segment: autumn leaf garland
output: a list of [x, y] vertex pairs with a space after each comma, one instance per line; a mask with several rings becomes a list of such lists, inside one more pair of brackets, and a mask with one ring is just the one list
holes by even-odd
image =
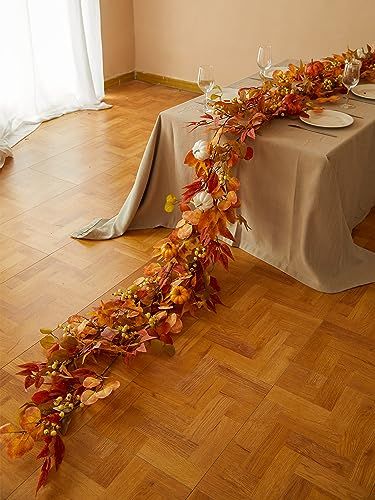
[[194, 128], [208, 125], [212, 130], [212, 141], [197, 141], [185, 157], [185, 165], [193, 170], [195, 179], [185, 187], [180, 200], [171, 194], [166, 199], [165, 210], [171, 213], [179, 205], [182, 216], [172, 233], [154, 249], [155, 261], [145, 267], [143, 275], [127, 288], [118, 290], [112, 299], [99, 304], [88, 318], [78, 314], [72, 316], [54, 332], [48, 329], [41, 329], [42, 337], [40, 343], [46, 354], [45, 360], [26, 363], [20, 366], [18, 374], [24, 377], [24, 387], [34, 391], [29, 402], [20, 409], [19, 428], [9, 422], [0, 427], [0, 441], [11, 459], [19, 458], [33, 449], [36, 444], [40, 446], [37, 459], [42, 461], [37, 490], [46, 484], [52, 467], [59, 468], [65, 453], [63, 437], [73, 416], [85, 408], [104, 400], [120, 387], [119, 381], [108, 378], [112, 364], [121, 358], [126, 365], [139, 354], [151, 350], [173, 354], [173, 337], [182, 330], [184, 314], [196, 314], [202, 307], [215, 312], [217, 304], [221, 304], [219, 283], [212, 273], [217, 263], [227, 268], [233, 257], [228, 241], [234, 241], [229, 225], [238, 223], [250, 228], [240, 213], [239, 182], [232, 169], [242, 160], [251, 160], [254, 151], [248, 142], [255, 139], [257, 131], [272, 119], [305, 115], [307, 109], [318, 109], [322, 102], [336, 99], [343, 90], [341, 79], [345, 60], [349, 58], [360, 58], [362, 62], [362, 78], [375, 81], [375, 48], [367, 48], [300, 65], [290, 65], [287, 72], [275, 71], [272, 80], [263, 83], [262, 88], [241, 88], [233, 101], [224, 101], [217, 93], [212, 113], [203, 115], [199, 121], [189, 124]]

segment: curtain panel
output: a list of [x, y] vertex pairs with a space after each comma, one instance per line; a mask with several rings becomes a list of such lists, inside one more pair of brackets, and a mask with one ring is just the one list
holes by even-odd
[[12, 156], [11, 148], [24, 137], [37, 128], [41, 122], [70, 112], [85, 109], [103, 109], [109, 107], [102, 101], [104, 94], [104, 88], [99, 0], [0, 0], [0, 19], [2, 20], [0, 32], [0, 169], [7, 156]]

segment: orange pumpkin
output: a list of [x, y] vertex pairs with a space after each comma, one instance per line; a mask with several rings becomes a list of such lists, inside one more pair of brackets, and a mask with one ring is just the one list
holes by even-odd
[[173, 287], [170, 293], [170, 297], [173, 303], [180, 305], [186, 303], [189, 298], [190, 295], [188, 290], [185, 287], [181, 286], [177, 286]]
[[165, 260], [169, 260], [174, 257], [177, 253], [177, 250], [175, 246], [169, 243], [166, 243], [162, 245], [161, 250], [162, 255]]

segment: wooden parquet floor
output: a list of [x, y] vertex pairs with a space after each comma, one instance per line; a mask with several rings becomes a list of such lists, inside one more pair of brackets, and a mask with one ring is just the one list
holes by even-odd
[[[127, 369], [121, 365], [114, 367], [122, 385], [115, 395], [83, 412], [70, 428], [64, 465], [38, 497], [42, 499], [185, 499], [194, 500], [269, 499], [308, 500], [375, 498], [375, 284], [332, 295], [316, 292], [242, 251], [238, 251], [230, 274], [220, 273], [225, 304], [216, 315], [205, 313], [197, 320], [188, 318], [183, 334], [177, 338], [175, 357], [145, 355]], [[118, 210], [131, 186], [149, 134], [159, 111], [190, 98], [191, 94], [137, 82], [111, 89], [107, 100], [115, 106], [109, 111], [75, 113], [47, 123], [16, 147], [16, 156], [0, 173], [0, 318], [1, 340], [0, 398], [2, 423], [13, 419], [27, 397], [16, 374], [16, 364], [41, 356], [37, 343], [39, 326], [53, 326], [124, 284], [131, 282], [140, 267], [149, 259], [151, 248], [165, 230], [138, 231], [116, 240], [100, 242], [71, 241], [68, 234], [98, 215], [111, 216]], [[31, 456], [11, 464], [1, 453], [1, 499], [27, 499], [33, 495], [37, 473], [35, 461]], [[375, 211], [355, 231], [355, 242], [375, 251]]]

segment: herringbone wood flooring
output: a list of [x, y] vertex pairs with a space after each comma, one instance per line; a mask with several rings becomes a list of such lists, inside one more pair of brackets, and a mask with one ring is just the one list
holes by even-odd
[[[144, 355], [128, 369], [119, 364], [115, 369], [122, 385], [113, 397], [85, 411], [70, 429], [65, 463], [39, 496], [43, 499], [187, 499], [191, 500], [248, 499], [361, 499], [375, 497], [375, 420], [374, 397], [375, 285], [371, 285], [332, 295], [316, 292], [246, 253], [238, 251], [230, 274], [220, 273], [225, 304], [216, 315], [205, 313], [197, 320], [189, 319], [177, 341], [175, 357]], [[131, 186], [142, 152], [158, 111], [190, 98], [190, 94], [136, 82], [110, 90], [108, 100], [115, 106], [109, 111], [75, 113], [45, 124], [16, 148], [16, 159], [8, 163], [0, 174], [0, 318], [2, 367], [0, 373], [1, 423], [13, 418], [27, 397], [16, 374], [16, 364], [40, 356], [37, 343], [39, 326], [53, 326], [120, 285], [131, 281], [149, 257], [153, 244], [162, 237], [163, 230], [137, 231], [114, 241], [88, 242], [70, 240], [69, 233], [97, 215], [114, 215]], [[10, 464], [2, 452], [2, 498], [25, 499], [33, 494], [37, 472], [32, 456]], [[354, 232], [357, 243], [375, 251], [375, 215], [374, 211]]]

